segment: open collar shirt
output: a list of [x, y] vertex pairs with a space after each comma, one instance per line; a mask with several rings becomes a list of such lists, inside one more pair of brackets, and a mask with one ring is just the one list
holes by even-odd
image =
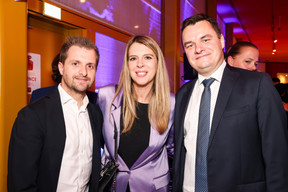
[[[184, 145], [186, 149], [185, 169], [184, 171], [183, 192], [195, 192], [195, 175], [196, 153], [196, 147], [198, 127], [199, 110], [201, 98], [202, 94], [204, 90], [204, 86], [202, 82], [206, 79], [203, 75], [198, 74], [198, 78], [194, 86], [189, 102], [184, 122]], [[211, 126], [213, 117], [214, 110], [218, 94], [226, 62], [224, 61], [220, 66], [210, 77], [216, 80], [210, 85], [211, 93], [210, 118], [210, 126], [209, 130], [211, 130]]]
[[89, 181], [92, 169], [92, 160], [93, 138], [89, 116], [87, 108], [89, 101], [87, 94], [83, 100], [83, 104], [79, 109], [77, 102], [61, 87], [60, 83], [58, 87], [64, 116], [66, 134], [65, 147], [64, 149], [57, 188], [57, 192], [84, 192], [89, 190], [87, 185]]

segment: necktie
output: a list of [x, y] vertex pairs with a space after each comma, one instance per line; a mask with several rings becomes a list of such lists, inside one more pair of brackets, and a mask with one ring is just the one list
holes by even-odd
[[208, 192], [207, 171], [207, 154], [209, 138], [210, 116], [210, 105], [211, 95], [210, 86], [213, 82], [216, 79], [210, 78], [209, 79], [205, 79], [203, 82], [204, 88], [201, 99], [199, 111], [198, 131], [197, 138], [196, 156], [196, 160], [195, 183], [195, 192]]

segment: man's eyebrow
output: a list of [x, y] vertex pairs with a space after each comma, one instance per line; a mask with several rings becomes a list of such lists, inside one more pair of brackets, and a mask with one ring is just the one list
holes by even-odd
[[184, 48], [187, 44], [191, 44], [192, 42], [193, 41], [188, 41], [184, 43]]
[[200, 39], [204, 39], [208, 37], [212, 37], [213, 36], [209, 34], [205, 34], [205, 35], [200, 38]]
[[[203, 35], [200, 39], [204, 39], [208, 37], [209, 38], [211, 38], [213, 36], [209, 34], [207, 34]], [[187, 44], [191, 44], [192, 42], [193, 41], [188, 41], [184, 43], [184, 48]]]

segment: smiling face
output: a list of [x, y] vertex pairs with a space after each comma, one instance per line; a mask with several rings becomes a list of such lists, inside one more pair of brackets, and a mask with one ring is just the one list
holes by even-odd
[[85, 94], [86, 90], [91, 87], [95, 79], [96, 67], [96, 63], [97, 57], [94, 49], [88, 49], [74, 45], [69, 48], [67, 53], [67, 57], [64, 63], [59, 62], [58, 66], [59, 70], [62, 76], [61, 85], [66, 92], [73, 97], [76, 94], [81, 94], [81, 95]]
[[219, 38], [212, 26], [208, 21], [203, 20], [196, 23], [197, 24], [187, 26], [182, 33], [182, 40], [185, 52], [187, 56], [189, 62], [192, 67], [200, 74], [206, 77], [208, 77], [217, 70], [219, 66], [223, 63], [224, 59], [224, 54], [222, 50], [224, 47], [224, 39], [222, 34]]
[[257, 68], [258, 61], [259, 57], [259, 50], [253, 47], [245, 46], [246, 47], [241, 47], [239, 54], [235, 55], [234, 57], [230, 56], [228, 58], [228, 64], [234, 67], [255, 71]]
[[130, 47], [128, 53], [128, 63], [129, 73], [133, 81], [133, 84], [134, 88], [143, 88], [152, 89], [153, 84], [157, 69], [157, 60], [156, 56], [152, 50], [146, 46], [142, 44], [135, 42]]

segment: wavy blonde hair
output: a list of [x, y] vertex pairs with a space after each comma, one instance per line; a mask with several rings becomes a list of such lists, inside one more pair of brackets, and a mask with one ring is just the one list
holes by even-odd
[[157, 70], [155, 75], [153, 84], [152, 89], [152, 95], [150, 101], [148, 105], [148, 114], [150, 123], [161, 135], [167, 129], [169, 121], [170, 111], [170, 88], [168, 75], [166, 66], [163, 54], [159, 46], [151, 37], [139, 35], [131, 38], [127, 45], [125, 52], [124, 60], [120, 77], [118, 87], [116, 91], [110, 107], [110, 112], [111, 110], [113, 101], [114, 101], [120, 92], [121, 88], [123, 91], [123, 96], [122, 113], [124, 129], [123, 128], [123, 133], [128, 132], [131, 128], [135, 119], [138, 118], [136, 114], [137, 100], [135, 92], [133, 88], [133, 82], [130, 75], [129, 70], [128, 64], [129, 56], [129, 49], [133, 43], [139, 43], [144, 45], [153, 51], [157, 59]]

